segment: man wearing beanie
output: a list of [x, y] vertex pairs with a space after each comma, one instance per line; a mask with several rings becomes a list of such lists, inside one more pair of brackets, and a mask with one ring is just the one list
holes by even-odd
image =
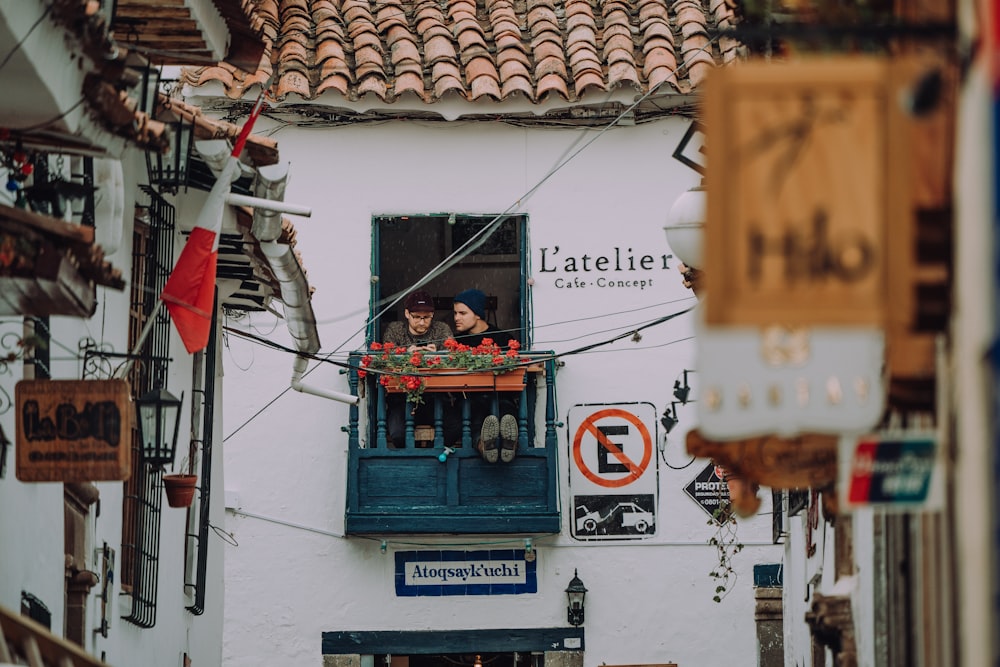
[[456, 294], [453, 302], [456, 337], [457, 342], [474, 347], [480, 345], [484, 338], [490, 338], [502, 348], [506, 349], [509, 342], [513, 337], [508, 333], [496, 329], [490, 326], [485, 319], [486, 313], [487, 297], [483, 292], [477, 289], [468, 289]]
[[[500, 418], [492, 413], [494, 396], [487, 393], [470, 394], [471, 410], [473, 423], [483, 420], [477, 448], [486, 462], [495, 463], [498, 459], [508, 464], [515, 457], [517, 445], [518, 423], [513, 415], [516, 411], [516, 399], [498, 397], [499, 411], [505, 414]], [[486, 339], [491, 339], [505, 351], [513, 337], [508, 333], [494, 328], [485, 321], [487, 300], [486, 294], [477, 289], [467, 289], [456, 295], [453, 300], [454, 318], [457, 342], [473, 347], [480, 345]], [[502, 443], [498, 449], [498, 437]]]
[[[405, 322], [399, 321], [390, 322], [383, 333], [383, 343], [392, 343], [411, 352], [420, 350], [433, 351], [443, 348], [443, 342], [452, 336], [451, 329], [446, 323], [433, 320], [435, 307], [431, 296], [427, 291], [419, 290], [408, 295], [404, 302], [404, 312]], [[402, 448], [405, 436], [405, 413], [407, 407], [404, 394], [394, 394], [387, 397], [386, 416], [388, 435], [393, 447]], [[414, 420], [416, 424], [433, 424], [433, 411], [426, 405], [413, 406]]]

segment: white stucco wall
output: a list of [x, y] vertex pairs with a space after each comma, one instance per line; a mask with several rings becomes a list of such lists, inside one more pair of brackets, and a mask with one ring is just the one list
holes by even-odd
[[[576, 569], [588, 589], [585, 666], [674, 662], [683, 666], [756, 665], [752, 565], [781, 562], [781, 548], [771, 545], [770, 494], [763, 490], [762, 516], [740, 522], [739, 539], [749, 546], [735, 558], [740, 580], [720, 605], [712, 601], [715, 582], [708, 575], [717, 561], [705, 512], [682, 492], [707, 462], [673, 470], [688, 463], [682, 437], [694, 424], [694, 405], [679, 408], [680, 420], [657, 461], [660, 496], [655, 537], [626, 543], [578, 542], [569, 536], [570, 499], [567, 415], [575, 404], [649, 401], [661, 413], [672, 398], [673, 382], [686, 369], [695, 368], [692, 315], [643, 331], [641, 342], [625, 339], [590, 353], [568, 357], [557, 375], [562, 533], [536, 538], [538, 594], [397, 598], [393, 583], [395, 551], [440, 548], [464, 550], [497, 543], [523, 547], [523, 536], [388, 537], [384, 555], [379, 540], [343, 537], [347, 450], [347, 406], [287, 390], [293, 359], [231, 335], [225, 355], [225, 465], [229, 503], [242, 509], [226, 515], [225, 527], [239, 544], [226, 549], [226, 611], [224, 665], [279, 663], [293, 667], [321, 665], [320, 637], [324, 631], [544, 628], [565, 626], [565, 588]], [[282, 158], [292, 165], [285, 201], [313, 207], [311, 219], [295, 219], [299, 247], [310, 281], [323, 352], [339, 358], [363, 345], [363, 326], [368, 310], [372, 215], [450, 212], [481, 214], [509, 211], [528, 215], [533, 285], [534, 348], [560, 352], [605, 339], [696, 303], [670, 259], [668, 268], [634, 272], [652, 282], [646, 289], [556, 288], [556, 277], [573, 277], [565, 271], [541, 272], [540, 248], [561, 247], [557, 258], [606, 255], [615, 249], [658, 258], [669, 251], [662, 228], [667, 210], [678, 195], [698, 182], [698, 175], [670, 157], [689, 123], [679, 118], [609, 131], [534, 190], [552, 168], [596, 135], [596, 131], [524, 129], [495, 123], [391, 123], [307, 130], [285, 127], [276, 132]], [[330, 366], [309, 374], [309, 383], [346, 392], [346, 378]], [[271, 315], [253, 317], [254, 332], [287, 343], [283, 324]]]
[[[123, 482], [96, 482], [100, 495], [99, 506], [92, 505], [88, 530], [87, 567], [97, 573], [101, 568], [94, 551], [105, 543], [115, 551], [116, 565], [108, 609], [110, 627], [107, 639], [92, 630], [100, 623], [100, 584], [92, 589], [87, 602], [84, 650], [114, 666], [177, 667], [186, 652], [196, 665], [220, 664], [221, 653], [223, 541], [210, 532], [208, 582], [205, 614], [196, 617], [185, 609], [193, 602], [183, 586], [186, 511], [162, 504], [156, 619], [154, 627], [145, 630], [121, 620], [131, 609], [121, 601]], [[15, 448], [7, 450], [7, 473], [0, 481], [0, 605], [19, 614], [22, 590], [39, 598], [51, 611], [51, 631], [62, 637], [64, 624], [64, 533], [63, 484], [52, 482], [21, 483], [15, 475]], [[98, 310], [92, 318], [51, 317], [52, 343], [49, 351], [53, 379], [81, 380], [83, 369], [82, 351], [77, 345], [88, 338], [115, 353], [127, 353], [129, 293], [129, 284], [121, 291], [97, 288]], [[145, 165], [140, 153], [128, 153], [124, 165], [126, 214], [120, 247], [105, 258], [130, 282], [133, 213], [137, 183], [145, 180]], [[171, 329], [171, 362], [167, 388], [178, 396], [184, 392], [178, 451], [186, 449], [190, 427], [192, 363], [175, 332]], [[20, 361], [0, 366], [0, 424], [9, 438], [15, 437], [14, 385], [24, 376]], [[13, 350], [14, 335], [22, 334], [21, 318], [0, 317], [1, 355]], [[219, 493], [213, 501], [213, 523], [222, 523], [223, 502], [222, 453], [218, 446], [214, 457]], [[104, 372], [121, 364], [122, 358], [110, 358]], [[176, 253], [184, 245], [179, 230], [174, 245]], [[216, 442], [221, 440], [221, 418], [216, 423]], [[108, 229], [100, 228], [97, 237], [108, 237]], [[97, 220], [98, 227], [109, 224], [107, 220]], [[216, 395], [221, 408], [221, 392]]]

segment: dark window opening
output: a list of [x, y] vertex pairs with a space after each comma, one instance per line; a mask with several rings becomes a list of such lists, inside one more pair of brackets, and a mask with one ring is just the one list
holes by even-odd
[[[527, 220], [525, 216], [506, 216], [499, 220], [497, 215], [436, 214], [419, 216], [376, 216], [373, 221], [374, 244], [372, 270], [377, 279], [372, 282], [372, 320], [368, 329], [369, 340], [381, 340], [382, 331], [389, 322], [403, 319], [403, 300], [408, 289], [453, 253], [468, 250], [468, 254], [454, 265], [434, 276], [422, 287], [435, 298], [435, 320], [446, 323], [454, 330], [451, 298], [467, 288], [477, 288], [488, 296], [487, 322], [499, 329], [508, 330], [526, 348], [530, 347], [530, 299], [527, 290]], [[496, 222], [492, 234], [476, 236]], [[401, 295], [396, 305], [386, 308], [396, 295]], [[470, 246], [481, 240], [481, 244], [469, 251]]]

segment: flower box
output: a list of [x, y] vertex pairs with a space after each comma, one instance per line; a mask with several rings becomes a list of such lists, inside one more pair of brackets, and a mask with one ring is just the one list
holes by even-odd
[[[421, 377], [424, 381], [423, 392], [476, 391], [521, 391], [525, 385], [525, 375], [526, 369], [522, 367], [509, 370], [496, 374], [492, 371], [477, 371], [463, 372], [453, 369], [426, 370], [421, 373]], [[402, 383], [392, 382], [385, 388], [388, 393], [404, 393], [408, 390]]]

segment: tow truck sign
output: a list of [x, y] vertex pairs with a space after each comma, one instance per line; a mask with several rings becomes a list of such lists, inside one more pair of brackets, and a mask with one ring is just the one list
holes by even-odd
[[568, 416], [570, 446], [571, 534], [578, 539], [633, 539], [651, 536], [656, 527], [657, 469], [654, 450], [657, 411], [650, 403], [627, 403], [623, 404], [591, 404], [572, 406]]

